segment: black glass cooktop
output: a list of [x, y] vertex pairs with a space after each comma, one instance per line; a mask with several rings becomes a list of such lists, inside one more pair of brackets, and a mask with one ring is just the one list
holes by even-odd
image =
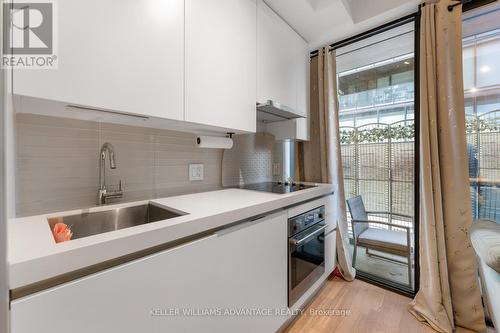
[[297, 183], [267, 182], [251, 184], [240, 186], [240, 188], [250, 190], [260, 191], [273, 193], [282, 194], [294, 192], [310, 188], [317, 187], [314, 185], [308, 185]]

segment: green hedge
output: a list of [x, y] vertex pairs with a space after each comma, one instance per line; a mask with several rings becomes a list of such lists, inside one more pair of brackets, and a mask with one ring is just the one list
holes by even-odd
[[[413, 123], [409, 125], [402, 125], [392, 126], [386, 125], [382, 128], [361, 129], [355, 130], [354, 128], [346, 129], [341, 128], [340, 133], [341, 144], [353, 144], [356, 140], [356, 134], [358, 143], [376, 143], [385, 141], [389, 139], [394, 140], [414, 140], [415, 134], [415, 127]], [[497, 119], [481, 119], [477, 118], [466, 121], [466, 133], [489, 132], [500, 132], [500, 121]]]
[[357, 143], [371, 143], [382, 142], [390, 138], [394, 140], [414, 140], [415, 128], [413, 124], [409, 125], [387, 126], [383, 128], [377, 128], [357, 130], [352, 129], [346, 130], [341, 129], [340, 134], [341, 144], [350, 144], [356, 142], [356, 134], [357, 136]]

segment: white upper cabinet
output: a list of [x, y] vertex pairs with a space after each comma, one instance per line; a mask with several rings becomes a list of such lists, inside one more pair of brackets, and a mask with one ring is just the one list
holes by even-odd
[[296, 35], [295, 41], [293, 44], [293, 53], [296, 54], [295, 60], [296, 62], [295, 66], [296, 70], [296, 98], [297, 104], [295, 110], [301, 115], [307, 117], [309, 116], [310, 90], [310, 54], [308, 45], [300, 36]]
[[290, 108], [302, 116], [308, 116], [308, 90], [309, 68], [308, 45], [292, 28], [261, 0], [258, 1], [257, 64], [257, 101], [262, 104], [268, 100], [273, 100]]
[[57, 2], [58, 66], [57, 70], [16, 70], [13, 74], [13, 90], [15, 94], [92, 107], [178, 120], [184, 120], [184, 0], [122, 0], [118, 2], [109, 0], [65, 0]]
[[269, 100], [275, 101], [289, 108], [299, 115], [306, 118], [269, 123], [266, 131], [273, 134], [279, 140], [286, 139], [309, 140], [309, 122], [307, 118], [309, 114], [309, 74], [310, 62], [307, 42], [300, 37], [289, 25], [261, 0], [258, 0], [257, 62], [257, 103], [263, 103]]
[[258, 102], [262, 103], [268, 100], [273, 100], [292, 108], [296, 106], [296, 83], [293, 52], [290, 52], [294, 31], [274, 12], [264, 2], [260, 0], [258, 4], [258, 33], [257, 72], [258, 84], [257, 88]]
[[241, 131], [255, 132], [256, 124], [256, 0], [186, 0], [185, 12], [185, 121], [204, 124]]

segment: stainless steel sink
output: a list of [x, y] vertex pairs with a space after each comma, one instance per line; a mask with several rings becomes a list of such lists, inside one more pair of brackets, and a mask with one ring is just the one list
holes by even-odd
[[151, 203], [141, 205], [122, 208], [117, 208], [99, 212], [84, 213], [76, 215], [48, 218], [48, 223], [52, 231], [55, 224], [59, 222], [63, 222], [70, 228], [73, 233], [72, 239], [75, 239], [108, 232], [163, 220], [169, 219], [188, 214], [183, 212], [175, 211], [157, 206]]

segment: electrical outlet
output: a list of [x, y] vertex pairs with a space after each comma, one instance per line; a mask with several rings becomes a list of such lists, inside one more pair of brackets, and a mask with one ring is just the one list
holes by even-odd
[[204, 165], [202, 164], [189, 164], [189, 180], [192, 181], [200, 181], [204, 179]]
[[280, 163], [273, 163], [273, 168], [272, 175], [275, 176], [279, 176], [281, 173], [281, 169], [280, 171], [281, 166]]

